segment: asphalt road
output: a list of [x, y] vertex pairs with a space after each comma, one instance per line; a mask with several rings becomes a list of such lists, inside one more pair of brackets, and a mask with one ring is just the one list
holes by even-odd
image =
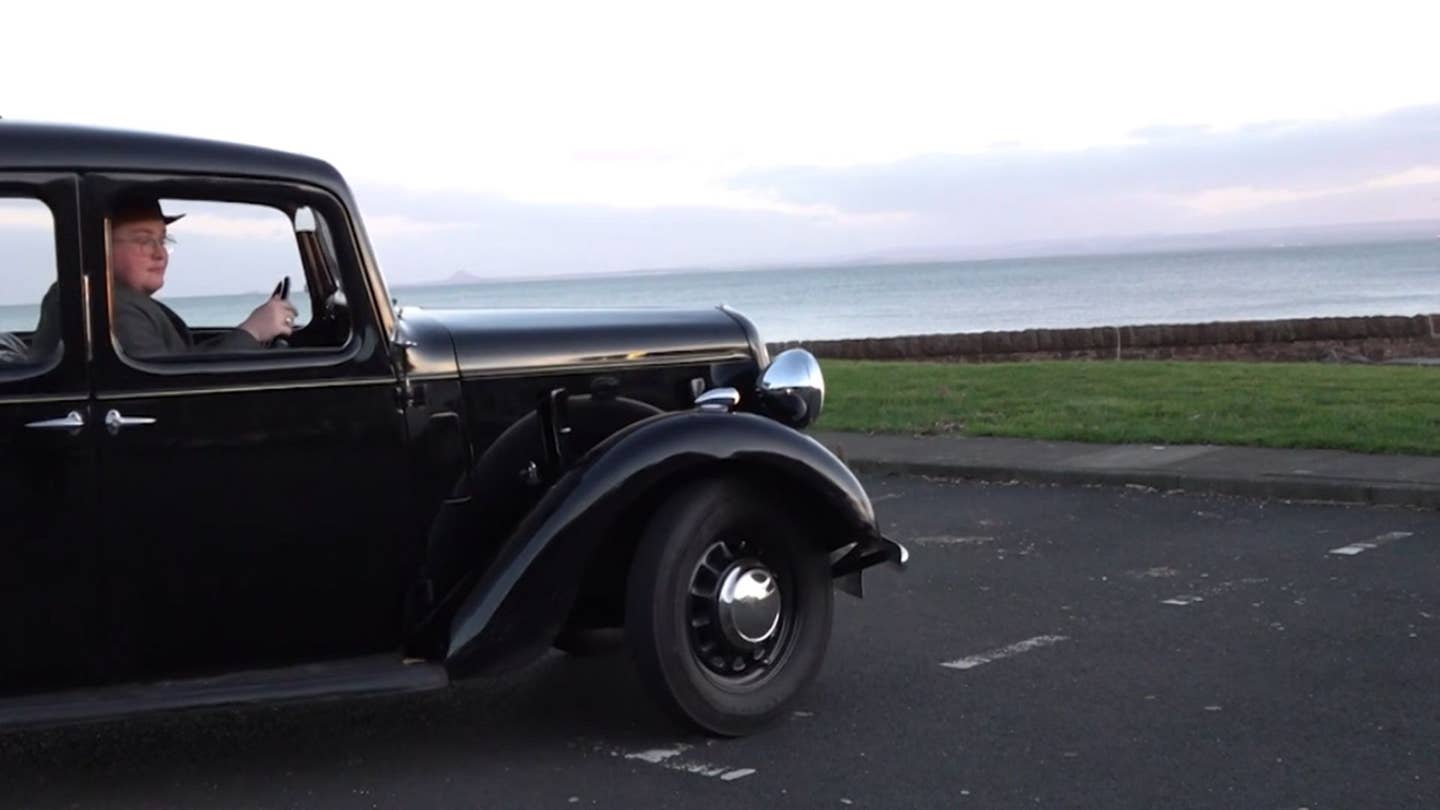
[[556, 654], [515, 676], [424, 696], [155, 718], [95, 727], [12, 734], [0, 739], [0, 805], [8, 807], [498, 807], [726, 808], [757, 807], [1434, 808], [1440, 803], [1440, 516], [1433, 512], [1279, 503], [1122, 489], [987, 485], [872, 477], [866, 481], [888, 530], [913, 548], [909, 572], [871, 574], [864, 602], [838, 596], [836, 630], [822, 675], [780, 723], [751, 739], [715, 741], [681, 732], [648, 704], [623, 657], [577, 660]]

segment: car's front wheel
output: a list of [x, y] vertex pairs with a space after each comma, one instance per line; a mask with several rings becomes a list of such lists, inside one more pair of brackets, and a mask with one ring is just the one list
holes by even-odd
[[832, 623], [833, 597], [827, 555], [812, 532], [806, 532], [775, 498], [736, 479], [718, 478], [697, 482], [675, 493], [657, 511], [640, 540], [629, 577], [625, 636], [643, 680], [668, 712], [708, 732], [730, 736], [744, 735], [771, 721], [816, 674], [824, 658]]

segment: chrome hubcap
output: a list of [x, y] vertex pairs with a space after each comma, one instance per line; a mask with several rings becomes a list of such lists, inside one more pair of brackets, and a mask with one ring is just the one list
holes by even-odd
[[687, 609], [691, 650], [697, 661], [714, 675], [737, 683], [764, 676], [788, 647], [793, 617], [787, 615], [787, 599], [794, 597], [782, 587], [786, 580], [775, 567], [774, 550], [745, 539], [727, 539], [710, 544], [693, 571], [688, 594]]
[[775, 635], [780, 623], [782, 599], [775, 577], [765, 566], [753, 560], [745, 560], [733, 565], [723, 578], [717, 596], [717, 613], [721, 629], [730, 643], [740, 648], [753, 647], [763, 644]]

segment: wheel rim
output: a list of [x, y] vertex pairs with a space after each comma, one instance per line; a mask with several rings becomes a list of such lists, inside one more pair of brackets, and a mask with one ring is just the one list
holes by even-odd
[[688, 608], [692, 656], [711, 677], [723, 683], [738, 685], [764, 678], [779, 665], [788, 649], [795, 625], [793, 590], [787, 587], [786, 568], [775, 564], [777, 556], [747, 539], [717, 541], [708, 547], [697, 563], [690, 582]]

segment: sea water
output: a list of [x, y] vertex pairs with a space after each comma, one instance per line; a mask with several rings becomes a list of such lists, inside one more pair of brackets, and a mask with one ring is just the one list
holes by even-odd
[[[1440, 313], [1440, 239], [1382, 243], [890, 264], [797, 266], [747, 270], [702, 270], [411, 286], [392, 283], [391, 294], [399, 303], [431, 307], [511, 308], [518, 307], [706, 307], [726, 303], [751, 318], [767, 340], [818, 339], [998, 330], [1363, 315], [1406, 315]], [[193, 325], [237, 325], [263, 298], [263, 294], [172, 299], [160, 296]], [[37, 308], [0, 306], [0, 329], [34, 329]]]

